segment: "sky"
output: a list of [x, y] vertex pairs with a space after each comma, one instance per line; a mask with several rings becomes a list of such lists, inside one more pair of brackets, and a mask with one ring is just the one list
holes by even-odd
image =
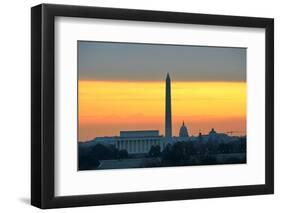
[[78, 44], [79, 51], [78, 58], [79, 80], [103, 80], [108, 81], [112, 80], [129, 81], [162, 81], [168, 71], [173, 77], [173, 81], [246, 81], [246, 48], [231, 48], [211, 47], [172, 45], [156, 45], [146, 44], [124, 43], [94, 42], [79, 41]]
[[78, 72], [79, 80], [78, 85], [79, 121], [79, 141], [90, 140], [98, 136], [118, 136], [121, 130], [159, 130], [160, 134], [164, 134], [165, 120], [165, 77], [169, 71], [171, 78], [173, 136], [177, 136], [180, 127], [184, 120], [190, 135], [196, 135], [200, 132], [207, 134], [213, 127], [219, 132], [229, 132], [233, 131], [238, 135], [246, 135], [246, 49], [239, 48], [206, 47], [171, 45], [159, 45], [126, 43], [92, 42], [79, 41], [78, 46]]

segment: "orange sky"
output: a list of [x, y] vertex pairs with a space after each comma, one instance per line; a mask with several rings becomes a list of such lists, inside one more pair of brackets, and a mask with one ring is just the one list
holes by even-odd
[[[79, 141], [89, 140], [99, 136], [110, 136], [119, 135], [119, 130], [159, 130], [163, 135], [165, 124], [165, 81], [161, 82], [138, 82], [104, 81], [89, 81], [79, 80]], [[183, 120], [184, 120], [188, 128], [190, 135], [197, 135], [200, 129], [202, 133], [208, 133], [213, 126], [219, 132], [239, 131], [235, 134], [242, 135], [246, 134], [246, 82], [179, 82], [171, 81], [173, 136], [177, 136]]]

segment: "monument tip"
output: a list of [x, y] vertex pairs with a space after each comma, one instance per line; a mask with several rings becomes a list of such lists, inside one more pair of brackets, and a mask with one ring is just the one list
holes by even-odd
[[166, 78], [166, 79], [170, 79], [170, 76], [168, 71]]

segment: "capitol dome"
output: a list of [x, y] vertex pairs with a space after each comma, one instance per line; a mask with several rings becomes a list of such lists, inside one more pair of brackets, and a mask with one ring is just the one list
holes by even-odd
[[184, 121], [180, 129], [179, 133], [179, 137], [188, 137], [188, 132], [187, 128], [184, 123]]

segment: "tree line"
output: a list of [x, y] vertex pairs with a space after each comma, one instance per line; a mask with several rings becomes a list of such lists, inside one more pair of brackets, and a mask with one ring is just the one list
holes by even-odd
[[[162, 151], [159, 145], [152, 146], [147, 154], [144, 154], [143, 158], [160, 158], [160, 163], [150, 165], [148, 163], [147, 167], [172, 166], [193, 165], [197, 165], [218, 164], [217, 157], [219, 155], [221, 155], [222, 161], [221, 163], [242, 163], [246, 161], [246, 154], [241, 156], [245, 156], [245, 158], [230, 157], [230, 158], [226, 156], [224, 160], [223, 157], [231, 153], [246, 153], [246, 138], [239, 138], [239, 140], [227, 143], [211, 141], [207, 142], [177, 142], [173, 144], [168, 144]], [[120, 150], [116, 149], [114, 145], [106, 145], [98, 144], [91, 146], [84, 146], [84, 144], [78, 144], [78, 162], [79, 170], [87, 170], [96, 169], [99, 165], [101, 160], [123, 159], [134, 158], [134, 155], [129, 155], [127, 150]]]

